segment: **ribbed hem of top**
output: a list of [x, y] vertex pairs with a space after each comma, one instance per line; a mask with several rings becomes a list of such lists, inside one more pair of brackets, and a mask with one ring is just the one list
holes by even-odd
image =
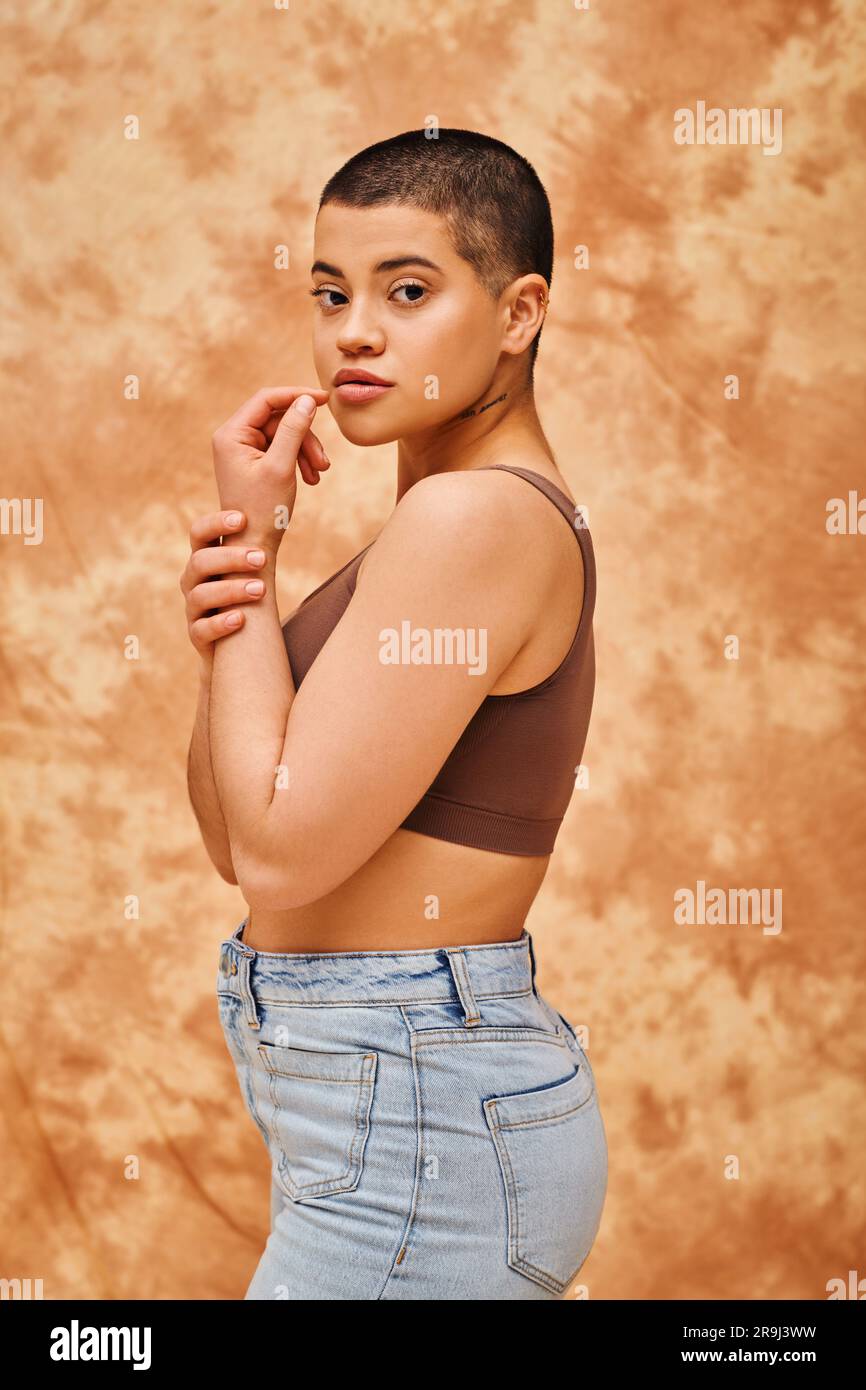
[[451, 842], [502, 853], [532, 856], [549, 855], [553, 849], [561, 818], [539, 819], [515, 816], [451, 801], [434, 793], [427, 793], [399, 827]]

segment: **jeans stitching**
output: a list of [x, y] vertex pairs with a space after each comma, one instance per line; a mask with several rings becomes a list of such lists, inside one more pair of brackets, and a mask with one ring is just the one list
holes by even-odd
[[[508, 1230], [508, 1252], [507, 1263], [513, 1268], [533, 1278], [552, 1292], [562, 1293], [575, 1274], [570, 1275], [568, 1280], [561, 1282], [548, 1272], [535, 1266], [520, 1253], [520, 1241], [522, 1217], [519, 1191], [510, 1155], [504, 1142], [499, 1137], [501, 1126], [494, 1124], [490, 1128], [496, 1151], [499, 1158], [504, 1181]], [[485, 1111], [489, 1119], [490, 1111], [485, 1103]]]
[[[370, 1112], [374, 1091], [378, 1057], [367, 1075], [350, 1082], [333, 1081], [325, 1078], [325, 1084], [352, 1084], [358, 1087], [352, 1134], [348, 1155], [348, 1166], [345, 1172], [336, 1177], [324, 1179], [317, 1183], [298, 1184], [290, 1176], [290, 1162], [277, 1130], [277, 1114], [285, 1109], [276, 1098], [275, 1077], [288, 1074], [269, 1067], [265, 1064], [269, 1079], [269, 1090], [274, 1111], [270, 1132], [274, 1141], [277, 1157], [277, 1171], [285, 1184], [286, 1193], [293, 1201], [305, 1197], [314, 1197], [352, 1190], [357, 1186], [363, 1171], [363, 1152], [370, 1125]], [[352, 1181], [349, 1187], [339, 1187], [350, 1177]], [[366, 1121], [363, 1115], [366, 1103]], [[300, 1077], [305, 1081], [312, 1078]]]
[[405, 1010], [401, 1007], [399, 1011], [409, 1036], [412, 1071], [415, 1095], [416, 1137], [415, 1172], [409, 1213], [401, 1235], [399, 1245], [377, 1299], [382, 1299], [395, 1271], [398, 1267], [397, 1262], [401, 1254], [406, 1250], [414, 1222], [420, 1183], [421, 1149], [421, 1138], [422, 1134], [420, 1085], [414, 1046], [414, 1037], [412, 1027]]
[[529, 1028], [489, 1025], [464, 1030], [463, 1028], [417, 1030], [414, 1034], [413, 1047], [436, 1046], [450, 1043], [513, 1042], [522, 1041], [544, 1043], [567, 1049], [564, 1039], [559, 1035]]
[[[284, 997], [272, 998], [261, 992], [257, 986], [256, 999], [258, 1004], [273, 1007], [295, 1007], [328, 1008], [334, 1007], [393, 1008], [419, 1008], [456, 1002], [452, 993], [443, 997], [408, 998], [404, 996], [370, 1001], [357, 997], [321, 1000], [300, 999], [294, 1000]], [[530, 998], [532, 994], [532, 989], [496, 992], [490, 994], [476, 993], [476, 1002], [504, 999]], [[237, 991], [230, 989], [219, 989], [216, 993], [235, 998], [241, 998]]]

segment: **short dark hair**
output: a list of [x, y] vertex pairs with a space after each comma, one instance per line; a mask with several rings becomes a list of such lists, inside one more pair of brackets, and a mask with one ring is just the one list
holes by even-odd
[[[447, 220], [455, 251], [474, 267], [479, 282], [495, 300], [517, 276], [538, 272], [550, 287], [552, 277], [554, 242], [550, 201], [532, 164], [507, 144], [475, 131], [442, 127], [433, 139], [425, 129], [408, 131], [369, 146], [351, 157], [326, 183], [318, 207], [330, 203], [359, 208], [391, 203], [409, 205], [433, 212]], [[529, 349], [529, 381], [532, 382], [541, 328]]]

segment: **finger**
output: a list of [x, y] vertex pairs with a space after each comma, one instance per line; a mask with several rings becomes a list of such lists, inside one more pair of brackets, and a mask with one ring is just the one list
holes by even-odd
[[[253, 547], [224, 545], [220, 547], [205, 546], [192, 553], [187, 569], [197, 583], [213, 575], [246, 571], [252, 576], [262, 569], [265, 559], [264, 552]], [[262, 557], [258, 562], [249, 558], [255, 553]]]
[[[303, 444], [302, 449], [313, 466], [319, 471], [323, 471], [331, 465], [321, 441], [313, 431], [309, 430]], [[262, 430], [268, 445], [272, 442], [285, 411], [275, 412]]]
[[204, 545], [217, 543], [222, 535], [241, 530], [246, 521], [243, 513], [235, 509], [210, 513], [196, 518], [191, 525], [189, 535], [191, 549], [195, 550]]
[[262, 431], [268, 445], [272, 441], [285, 410], [281, 410], [273, 413], [271, 417], [266, 423]]
[[308, 452], [311, 461], [319, 471], [323, 471], [330, 467], [330, 461], [321, 441], [311, 429], [305, 438], [304, 445]]
[[209, 612], [225, 608], [235, 604], [256, 602], [264, 595], [266, 587], [263, 580], [254, 577], [228, 579], [216, 579], [199, 583], [190, 590], [187, 596], [187, 606], [188, 618], [192, 621]]
[[[316, 485], [319, 481], [319, 473], [330, 467], [330, 462], [321, 442], [311, 429], [309, 429], [298, 454], [298, 467], [304, 481], [309, 485]], [[286, 410], [274, 411], [261, 432], [265, 441], [261, 446], [263, 453], [270, 446]]]
[[304, 480], [311, 485], [318, 484], [319, 476], [315, 458], [311, 454], [307, 439], [301, 445], [297, 458], [298, 467]]
[[325, 404], [330, 392], [320, 387], [294, 386], [289, 387], [264, 387], [247, 400], [217, 431], [254, 447], [261, 448], [261, 444], [252, 438], [254, 434], [261, 434], [274, 411], [287, 411], [301, 394], [312, 396], [318, 405]]
[[297, 466], [303, 480], [310, 485], [314, 485], [317, 480], [317, 476], [309, 461], [305, 459], [302, 453], [298, 453]]
[[[330, 462], [321, 442], [312, 430], [308, 430], [298, 454], [298, 465], [303, 480], [312, 486], [319, 482], [319, 472], [330, 467]], [[263, 432], [270, 447], [285, 411], [276, 412], [267, 424]]]
[[290, 476], [301, 449], [315, 417], [317, 403], [310, 393], [302, 392], [283, 415], [266, 455], [267, 462], [275, 471], [277, 475]]
[[226, 613], [222, 613], [209, 617], [199, 618], [189, 626], [190, 639], [195, 647], [200, 650], [216, 640], [240, 629], [244, 622], [243, 610], [233, 609]]
[[320, 444], [310, 432], [302, 444], [299, 456], [299, 460], [304, 457], [312, 472], [312, 481], [317, 484], [320, 480], [320, 473], [331, 466]]

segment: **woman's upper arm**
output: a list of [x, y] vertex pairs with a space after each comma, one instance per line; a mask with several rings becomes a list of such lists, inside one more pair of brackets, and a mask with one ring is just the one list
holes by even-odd
[[256, 877], [262, 906], [284, 908], [314, 901], [343, 882], [385, 842], [427, 790], [477, 709], [529, 636], [543, 596], [544, 569], [526, 564], [526, 527], [518, 525], [515, 499], [461, 474], [424, 478], [405, 494], [366, 558], [363, 575], [350, 602], [304, 678], [290, 709], [284, 755], [286, 787], [275, 790], [265, 851]]

